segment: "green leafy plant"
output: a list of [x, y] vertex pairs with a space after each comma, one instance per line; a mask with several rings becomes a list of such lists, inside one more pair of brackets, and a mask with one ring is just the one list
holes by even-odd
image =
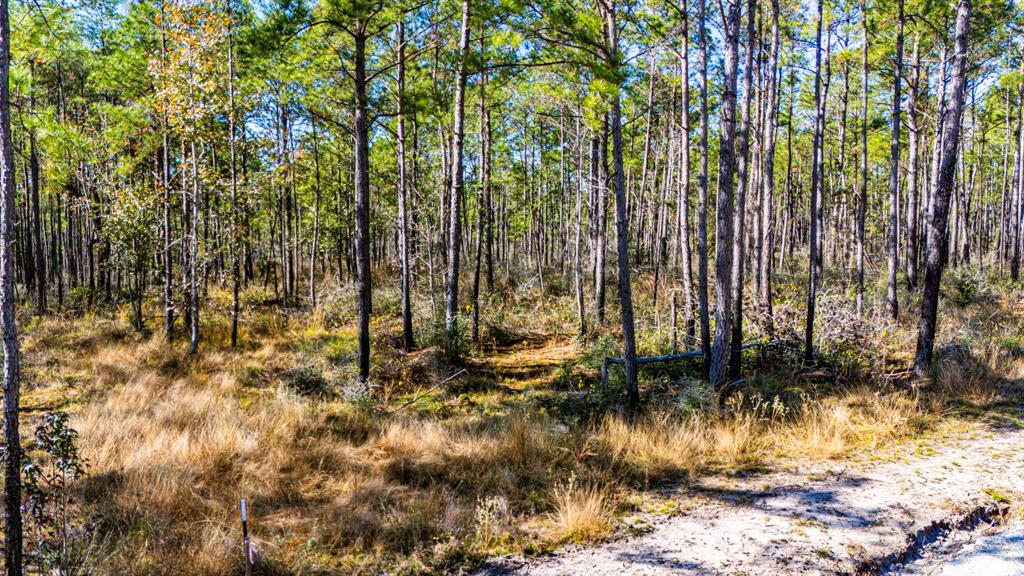
[[80, 519], [80, 511], [73, 496], [73, 485], [86, 475], [86, 461], [80, 456], [77, 445], [78, 433], [69, 424], [69, 414], [62, 412], [52, 412], [44, 415], [34, 434], [33, 449], [38, 458], [26, 458], [23, 469], [27, 516], [26, 531], [26, 555], [29, 562], [35, 564], [41, 574], [58, 574], [62, 576], [75, 576], [92, 574], [96, 547], [94, 537], [89, 525]]

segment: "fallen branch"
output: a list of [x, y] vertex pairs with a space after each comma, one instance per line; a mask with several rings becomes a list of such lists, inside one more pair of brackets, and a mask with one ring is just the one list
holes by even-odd
[[388, 413], [389, 415], [393, 415], [403, 409], [436, 390], [452, 380], [467, 372], [467, 369], [461, 369], [431, 388]]

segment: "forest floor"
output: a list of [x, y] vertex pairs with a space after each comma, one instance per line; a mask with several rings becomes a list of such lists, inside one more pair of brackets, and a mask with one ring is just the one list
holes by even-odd
[[[325, 286], [318, 308], [282, 307], [255, 287], [245, 293], [239, 347], [229, 347], [228, 293], [214, 291], [203, 316], [200, 356], [189, 357], [182, 332], [169, 347], [159, 329], [160, 306], [147, 302], [147, 333], [133, 330], [128, 307], [109, 304], [94, 312], [70, 307], [58, 316], [24, 318], [24, 435], [28, 456], [45, 465], [49, 460], [33, 443], [37, 428], [52, 412], [68, 412], [84, 471], [70, 487], [71, 549], [84, 558], [81, 573], [155, 575], [174, 573], [225, 575], [241, 573], [238, 500], [247, 499], [260, 576], [468, 573], [484, 567], [520, 574], [618, 573], [634, 557], [633, 574], [704, 569], [732, 574], [846, 569], [891, 552], [920, 525], [1004, 500], [1015, 515], [1022, 503], [1024, 371], [1024, 294], [1017, 288], [965, 274], [952, 275], [945, 290], [936, 371], [919, 386], [906, 380], [915, 327], [912, 309], [896, 323], [877, 316], [858, 318], [843, 290], [822, 294], [817, 366], [806, 370], [799, 361], [800, 279], [779, 278], [775, 331], [785, 344], [745, 355], [746, 387], [729, 397], [718, 397], [701, 379], [699, 360], [645, 366], [640, 375], [644, 413], [630, 417], [623, 412], [622, 370], [612, 369], [607, 386], [597, 376], [602, 357], [618, 355], [615, 302], [610, 302], [605, 325], [575, 339], [574, 301], [566, 283], [550, 277], [543, 290], [512, 282], [488, 294], [478, 341], [445, 342], [426, 293], [415, 299], [418, 349], [408, 354], [399, 349], [401, 326], [396, 285], [382, 283], [375, 294], [370, 388], [355, 381], [355, 299], [350, 287]], [[638, 349], [643, 356], [671, 352], [674, 337], [667, 298], [655, 302], [648, 277], [637, 278]], [[52, 542], [54, 531], [30, 518], [27, 538], [34, 550]], [[747, 339], [761, 340], [760, 321], [750, 318]]]

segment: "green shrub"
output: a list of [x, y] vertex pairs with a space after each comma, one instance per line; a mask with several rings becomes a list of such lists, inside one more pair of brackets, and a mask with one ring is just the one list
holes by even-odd
[[334, 386], [324, 375], [320, 369], [310, 364], [289, 369], [282, 372], [281, 376], [286, 388], [300, 396], [322, 398], [334, 395]]

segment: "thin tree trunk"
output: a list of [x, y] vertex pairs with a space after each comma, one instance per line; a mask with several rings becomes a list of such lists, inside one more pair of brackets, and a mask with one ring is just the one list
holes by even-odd
[[858, 315], [863, 317], [864, 313], [866, 220], [867, 206], [868, 155], [867, 142], [869, 76], [868, 60], [869, 48], [867, 12], [863, 1], [861, 1], [862, 24], [862, 96], [860, 144], [861, 173], [857, 220], [857, 247], [856, 251], [857, 267], [857, 283], [856, 304]]
[[[480, 295], [480, 281], [487, 213], [485, 206], [488, 191], [490, 175], [489, 140], [486, 109], [486, 94], [487, 72], [482, 70], [480, 84], [479, 119], [480, 167], [480, 186], [477, 197], [477, 212], [478, 228], [476, 237], [475, 256], [475, 266], [473, 280], [473, 321], [472, 325], [473, 341], [479, 344], [479, 317]], [[484, 56], [486, 47], [484, 30], [481, 30], [481, 57]]]
[[399, 248], [403, 335], [403, 348], [407, 353], [415, 347], [413, 330], [411, 301], [411, 270], [409, 248], [409, 220], [406, 178], [405, 123], [405, 45], [404, 22], [400, 20], [397, 25], [398, 47], [397, 88], [397, 137], [398, 159], [398, 234]]
[[592, 161], [596, 163], [596, 183], [597, 187], [596, 216], [597, 221], [596, 232], [596, 259], [594, 272], [596, 321], [598, 325], [604, 325], [605, 316], [606, 284], [607, 238], [607, 177], [608, 119], [606, 114], [602, 119], [599, 139], [594, 142], [596, 146]]
[[711, 359], [711, 345], [708, 291], [708, 244], [707, 240], [708, 228], [707, 224], [709, 177], [708, 166], [709, 161], [708, 114], [708, 55], [706, 27], [706, 0], [698, 0], [698, 31], [701, 62], [700, 89], [701, 134], [700, 139], [700, 173], [698, 179], [698, 205], [697, 209], [698, 223], [698, 293], [701, 340], [701, 349], [703, 353], [703, 369], [705, 376], [709, 376]]
[[[315, 117], [310, 117], [313, 141], [314, 177], [314, 201], [313, 230], [309, 261], [309, 281], [310, 303], [311, 308], [316, 309], [317, 305], [317, 281], [316, 272], [319, 247], [321, 196], [321, 180], [319, 146], [319, 137]], [[404, 150], [399, 155], [404, 157]], [[401, 218], [401, 206], [400, 208], [400, 220]], [[401, 193], [399, 197], [401, 203]]]
[[[623, 331], [623, 342], [627, 397], [630, 406], [636, 407], [639, 403], [634, 314], [633, 310], [628, 243], [629, 226], [627, 218], [627, 202], [624, 178], [624, 168], [621, 105], [620, 101], [622, 86], [618, 85], [612, 97], [610, 114], [613, 150], [614, 174], [612, 179], [616, 204], [617, 249], [618, 257], [618, 282]], [[604, 13], [607, 48], [611, 67], [619, 67], [618, 28], [614, 5]]]
[[1017, 180], [1015, 193], [1013, 199], [1012, 215], [1013, 239], [1011, 269], [1011, 279], [1015, 281], [1019, 280], [1022, 246], [1024, 242], [1024, 82], [1020, 82], [1018, 87], [1017, 128], [1016, 136], [1018, 141], [1017, 150], [1016, 175]]
[[189, 293], [191, 314], [190, 319], [190, 354], [194, 356], [198, 354], [199, 338], [199, 303], [198, 280], [198, 244], [199, 222], [199, 197], [200, 191], [198, 167], [198, 154], [194, 139], [190, 144], [192, 179], [191, 218], [191, 234], [189, 238]]
[[[231, 201], [231, 227], [229, 238], [231, 257], [232, 291], [231, 320], [231, 346], [236, 347], [238, 343], [238, 332], [240, 285], [239, 246], [238, 238], [239, 224], [238, 211], [237, 169], [235, 99], [233, 40], [233, 16], [231, 6], [231, 0], [227, 0], [228, 12], [228, 54], [229, 112], [228, 117], [229, 127]], [[317, 190], [317, 213], [319, 213], [319, 184]], [[319, 183], [319, 165], [317, 165], [317, 179]], [[314, 237], [314, 253], [316, 241]]]
[[4, 498], [5, 508], [4, 551], [6, 575], [11, 576], [22, 576], [22, 496], [21, 469], [22, 451], [19, 432], [20, 358], [16, 317], [16, 299], [12, 248], [16, 240], [14, 224], [16, 188], [11, 133], [9, 79], [11, 38], [7, 0], [0, 0], [0, 319], [2, 323], [4, 355], [4, 433], [5, 459]]
[[449, 213], [448, 278], [447, 276], [445, 330], [449, 339], [454, 338], [457, 330], [458, 292], [461, 237], [461, 229], [460, 214], [463, 183], [464, 127], [465, 90], [467, 77], [466, 64], [469, 47], [469, 17], [470, 13], [469, 0], [462, 0], [461, 32], [459, 46], [459, 58], [454, 108], [450, 206]]
[[680, 76], [681, 92], [681, 151], [679, 185], [679, 248], [682, 258], [683, 293], [685, 302], [684, 315], [686, 319], [686, 349], [693, 339], [694, 331], [693, 313], [695, 309], [693, 285], [692, 257], [691, 253], [689, 204], [690, 200], [690, 178], [689, 174], [690, 158], [690, 125], [689, 112], [690, 98], [688, 78], [689, 74], [689, 41], [687, 0], [682, 0], [681, 6], [682, 26], [681, 32], [682, 52], [682, 71]]
[[774, 163], [775, 157], [775, 136], [778, 112], [778, 83], [780, 72], [778, 65], [780, 38], [779, 33], [779, 0], [772, 0], [772, 19], [770, 59], [769, 69], [770, 77], [767, 89], [767, 117], [764, 128], [764, 146], [763, 171], [764, 199], [762, 205], [762, 215], [764, 239], [762, 244], [761, 299], [765, 307], [765, 327], [768, 334], [774, 333], [773, 307], [771, 282], [775, 237], [774, 205], [775, 201]]
[[945, 262], [944, 254], [947, 241], [947, 228], [950, 199], [954, 183], [961, 122], [965, 96], [969, 21], [971, 8], [971, 0], [959, 0], [956, 15], [955, 49], [950, 100], [943, 123], [942, 154], [933, 212], [929, 222], [929, 240], [925, 253], [926, 270], [922, 296], [922, 305], [914, 367], [915, 374], [922, 377], [931, 366], [936, 330], [940, 283]]
[[745, 249], [746, 198], [748, 189], [748, 173], [750, 165], [750, 143], [752, 131], [751, 111], [752, 95], [752, 79], [757, 38], [755, 34], [756, 0], [747, 0], [747, 43], [745, 59], [743, 84], [744, 98], [741, 113], [741, 124], [738, 141], [738, 180], [733, 235], [732, 288], [733, 310], [729, 367], [729, 377], [735, 379], [740, 378], [742, 356]]
[[370, 344], [369, 327], [372, 308], [372, 279], [370, 267], [370, 230], [369, 213], [370, 209], [369, 170], [369, 128], [367, 114], [368, 103], [366, 69], [366, 35], [360, 31], [354, 35], [354, 83], [355, 101], [354, 124], [355, 137], [354, 154], [355, 217], [356, 231], [355, 243], [358, 292], [357, 336], [358, 340], [358, 365], [360, 382], [366, 383], [369, 377], [370, 359]]
[[905, 207], [907, 233], [906, 238], [905, 261], [908, 290], [913, 291], [917, 286], [917, 273], [919, 249], [919, 227], [918, 214], [920, 210], [920, 195], [918, 175], [920, 163], [920, 128], [917, 110], [917, 100], [920, 77], [920, 63], [919, 36], [915, 36], [912, 60], [912, 76], [909, 82], [910, 93], [908, 98], [909, 156], [908, 181], [906, 194]]
[[821, 68], [822, 64], [821, 44], [823, 21], [823, 0], [818, 0], [817, 28], [815, 50], [815, 63], [814, 100], [816, 113], [812, 149], [812, 163], [809, 242], [810, 249], [809, 260], [808, 284], [806, 303], [805, 342], [804, 360], [808, 365], [814, 362], [814, 346], [813, 341], [816, 300], [819, 276], [817, 268], [821, 246], [817, 240], [819, 233], [818, 207], [821, 203], [822, 174], [821, 174], [824, 115], [824, 100], [822, 96]]
[[[643, 235], [645, 196], [648, 184], [652, 139], [655, 131], [652, 125], [654, 104], [654, 81], [655, 77], [653, 60], [649, 63], [648, 76], [647, 105], [645, 124], [644, 144], [641, 169], [641, 180], [639, 192], [639, 200], [634, 208], [637, 215], [636, 219], [637, 227], [635, 256], [637, 266], [641, 265], [643, 258], [641, 247]], [[657, 164], [655, 160], [655, 173]]]
[[733, 221], [734, 173], [736, 166], [736, 152], [735, 148], [736, 126], [737, 74], [740, 25], [740, 0], [731, 0], [728, 4], [728, 14], [722, 14], [725, 25], [725, 43], [722, 106], [721, 111], [717, 206], [716, 245], [716, 324], [709, 371], [709, 381], [714, 388], [722, 388], [726, 383], [729, 371], [729, 364], [732, 311]]
[[[578, 323], [578, 335], [581, 341], [585, 338], [587, 333], [585, 299], [583, 289], [582, 256], [581, 246], [582, 224], [582, 182], [577, 182], [575, 189], [575, 231], [573, 243], [574, 277], [574, 286], [576, 294]], [[583, 164], [583, 153], [582, 138], [583, 132], [580, 126], [581, 120], [578, 114], [576, 118], [577, 126], [577, 142], [579, 153], [579, 170]]]
[[899, 200], [899, 174], [901, 117], [901, 88], [903, 61], [904, 1], [898, 0], [898, 27], [896, 43], [891, 143], [890, 151], [891, 159], [889, 187], [890, 191], [889, 214], [889, 233], [887, 241], [888, 253], [887, 313], [891, 319], [897, 320], [899, 308], [897, 291]]
[[35, 257], [36, 314], [44, 315], [47, 309], [46, 294], [46, 258], [42, 236], [42, 219], [40, 209], [39, 191], [40, 187], [40, 175], [39, 160], [35, 133], [33, 130], [29, 135], [29, 159], [31, 178], [31, 184], [32, 234], [35, 244], [33, 252]]

